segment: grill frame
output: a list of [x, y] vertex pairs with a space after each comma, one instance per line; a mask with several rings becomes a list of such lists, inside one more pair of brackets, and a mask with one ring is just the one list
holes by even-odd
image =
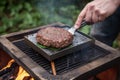
[[[69, 80], [80, 79], [84, 80], [89, 77], [108, 68], [109, 68], [114, 65], [119, 63], [120, 61], [120, 51], [119, 51], [108, 46], [96, 40], [95, 39], [95, 44], [104, 49], [110, 52], [111, 53], [105, 56], [88, 63], [82, 66], [70, 71], [71, 72], [62, 73], [64, 74], [54, 76], [51, 74], [50, 74], [44, 69], [36, 63], [29, 57], [23, 52], [19, 49], [13, 44], [12, 45], [12, 41], [16, 41], [22, 39], [23, 39], [24, 36], [35, 32], [40, 28], [38, 26], [38, 28], [27, 30], [19, 32], [13, 33], [6, 35], [1, 36], [0, 39], [0, 47], [8, 53], [12, 58], [28, 72], [31, 76], [35, 78], [35, 80], [39, 80], [40, 79], [44, 80], [49, 79], [54, 80], [52, 79], [57, 80]], [[65, 24], [57, 23], [55, 24], [63, 25]]]

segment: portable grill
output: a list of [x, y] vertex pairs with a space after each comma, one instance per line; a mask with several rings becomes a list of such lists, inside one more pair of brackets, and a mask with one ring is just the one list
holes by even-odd
[[[50, 61], [45, 58], [40, 54], [32, 48], [26, 44], [26, 43], [24, 40], [24, 36], [36, 33], [39, 29], [39, 27], [37, 28], [23, 31], [4, 35], [1, 37], [0, 38], [0, 47], [4, 50], [20, 65], [36, 80], [72, 80], [76, 79], [80, 80], [85, 80], [89, 77], [112, 66], [112, 65], [116, 64], [120, 62], [120, 52], [100, 42], [95, 40], [95, 44], [91, 44], [91, 45], [87, 47], [71, 53], [72, 54], [68, 54], [62, 57], [60, 57], [54, 60], [55, 68], [56, 66], [56, 71], [57, 75], [55, 77], [53, 74]], [[51, 24], [52, 25], [66, 26], [63, 24], [59, 23]]]

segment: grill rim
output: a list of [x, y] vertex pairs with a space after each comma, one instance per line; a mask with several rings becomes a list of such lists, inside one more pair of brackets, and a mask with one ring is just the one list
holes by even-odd
[[[116, 60], [117, 61], [118, 61], [119, 64], [120, 60], [120, 53], [119, 55], [120, 51], [118, 51], [100, 42], [96, 40], [95, 39], [95, 44], [103, 48], [108, 51], [110, 50], [111, 53], [107, 55], [102, 58], [98, 59], [97, 60], [90, 63], [81, 67], [77, 68], [73, 70], [70, 71], [72, 72], [68, 72], [64, 74], [63, 73], [60, 77], [59, 75], [55, 76], [52, 75], [47, 73], [43, 68], [42, 72], [43, 70], [42, 74], [40, 70], [40, 72], [36, 71], [38, 72], [34, 71], [39, 68], [41, 69], [41, 67], [39, 66], [35, 67], [36, 65], [36, 64], [32, 59], [25, 55], [25, 53], [21, 52], [16, 46], [11, 43], [13, 40], [12, 38], [14, 37], [23, 34], [21, 35], [25, 35], [29, 33], [31, 32], [29, 31], [31, 31], [35, 32], [32, 29], [30, 30], [19, 32], [17, 33], [19, 34], [14, 33], [13, 35], [13, 33], [8, 35], [2, 36], [0, 38], [0, 47], [8, 53], [11, 57], [15, 59], [16, 62], [20, 65], [33, 77], [38, 80], [39, 79], [44, 79], [42, 80], [47, 79], [42, 76], [46, 76], [44, 75], [48, 74], [48, 78], [53, 79], [61, 79], [65, 80], [78, 78], [78, 76], [82, 78], [84, 77], [82, 77], [84, 74], [89, 75], [86, 73], [88, 73], [87, 71], [91, 72], [92, 71], [96, 69], [100, 69], [98, 68], [102, 66], [106, 67], [110, 66], [110, 61], [112, 64], [114, 60], [114, 65]], [[105, 59], [107, 60], [103, 62], [103, 63], [96, 66], [92, 66], [92, 64], [98, 61], [99, 63], [99, 61], [103, 61]], [[33, 62], [32, 66], [28, 66], [28, 65], [25, 61], [24, 64], [22, 60], [27, 61], [29, 61], [25, 59], [29, 59], [31, 63], [32, 62]], [[91, 68], [90, 69], [92, 70], [86, 70], [84, 71], [85, 66], [89, 65], [88, 66], [91, 64]], [[78, 70], [82, 70], [83, 68], [83, 72], [78, 74]], [[20, 51], [20, 54], [24, 54], [23, 55], [19, 55], [15, 54], [18, 53]], [[96, 73], [101, 72], [98, 70], [93, 73]], [[109, 63], [109, 65], [104, 66], [106, 65], [104, 64], [106, 64]], [[29, 67], [30, 67], [30, 70], [26, 69]], [[36, 30], [38, 29], [33, 29]], [[109, 59], [110, 58], [112, 59]], [[34, 69], [31, 69], [32, 68]]]

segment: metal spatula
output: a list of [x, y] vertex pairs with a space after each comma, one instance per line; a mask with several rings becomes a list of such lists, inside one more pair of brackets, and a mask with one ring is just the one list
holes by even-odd
[[[73, 36], [74, 34], [77, 29], [75, 27], [72, 27], [68, 30]], [[81, 24], [80, 28], [83, 27], [88, 24], [88, 21], [87, 23], [84, 19]]]

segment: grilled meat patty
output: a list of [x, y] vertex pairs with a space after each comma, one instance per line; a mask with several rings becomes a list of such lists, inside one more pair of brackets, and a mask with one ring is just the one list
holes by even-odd
[[41, 29], [40, 29], [37, 34], [36, 38], [37, 42], [45, 46], [58, 48], [62, 48], [67, 46], [71, 44], [73, 40], [73, 38], [72, 34], [68, 32], [68, 31], [61, 28], [55, 27], [46, 27]]

